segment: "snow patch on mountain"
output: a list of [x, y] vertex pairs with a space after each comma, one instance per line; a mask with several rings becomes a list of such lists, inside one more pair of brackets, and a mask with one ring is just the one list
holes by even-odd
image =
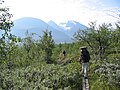
[[70, 30], [72, 28], [66, 25], [68, 24], [64, 23], [60, 23], [59, 25], [62, 29], [66, 30]]
[[70, 22], [74, 24], [75, 25], [76, 25], [76, 21], [71, 20]]

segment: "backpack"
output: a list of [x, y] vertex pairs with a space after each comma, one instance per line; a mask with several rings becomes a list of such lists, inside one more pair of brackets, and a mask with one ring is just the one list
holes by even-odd
[[89, 52], [87, 50], [83, 50], [81, 53], [80, 61], [83, 63], [89, 62], [90, 58]]

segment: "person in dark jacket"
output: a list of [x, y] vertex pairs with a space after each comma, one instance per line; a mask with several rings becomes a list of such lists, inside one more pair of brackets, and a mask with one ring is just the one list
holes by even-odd
[[82, 72], [85, 78], [87, 78], [88, 67], [89, 65], [90, 55], [87, 49], [87, 47], [81, 47], [81, 51], [80, 62], [82, 65]]
[[63, 54], [65, 58], [66, 55], [66, 51], [64, 49]]

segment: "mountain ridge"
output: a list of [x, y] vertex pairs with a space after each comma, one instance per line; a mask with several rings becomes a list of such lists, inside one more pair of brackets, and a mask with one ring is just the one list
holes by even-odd
[[76, 25], [79, 23], [75, 21], [73, 23], [71, 20], [67, 23], [63, 23], [69, 26], [71, 28], [72, 28], [70, 32], [66, 32], [69, 30], [67, 30], [61, 26], [57, 24], [53, 21], [52, 20], [48, 22], [44, 22], [43, 20], [31, 17], [24, 17], [13, 21], [14, 25], [12, 29], [12, 33], [17, 36], [24, 37], [26, 31], [28, 31], [30, 33], [35, 33], [41, 36], [43, 35], [43, 31], [47, 30], [52, 31], [52, 35], [54, 40], [56, 40], [54, 41], [59, 43], [64, 42], [73, 42], [72, 37], [73, 33], [78, 30], [74, 29], [79, 26], [74, 26], [73, 24], [77, 24]]

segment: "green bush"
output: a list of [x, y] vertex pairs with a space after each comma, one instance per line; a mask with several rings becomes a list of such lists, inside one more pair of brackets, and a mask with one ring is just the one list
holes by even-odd
[[29, 90], [43, 90], [47, 89], [54, 90], [60, 89], [73, 90], [80, 90], [81, 88], [81, 75], [79, 70], [80, 66], [79, 64], [75, 62], [76, 63], [71, 63], [61, 67], [60, 65], [49, 64], [43, 63], [37, 65], [37, 64], [32, 65], [25, 68], [25, 67], [11, 70], [9, 69], [0, 70], [1, 71], [0, 76], [0, 89], [11, 90], [24, 90], [22, 89]]

